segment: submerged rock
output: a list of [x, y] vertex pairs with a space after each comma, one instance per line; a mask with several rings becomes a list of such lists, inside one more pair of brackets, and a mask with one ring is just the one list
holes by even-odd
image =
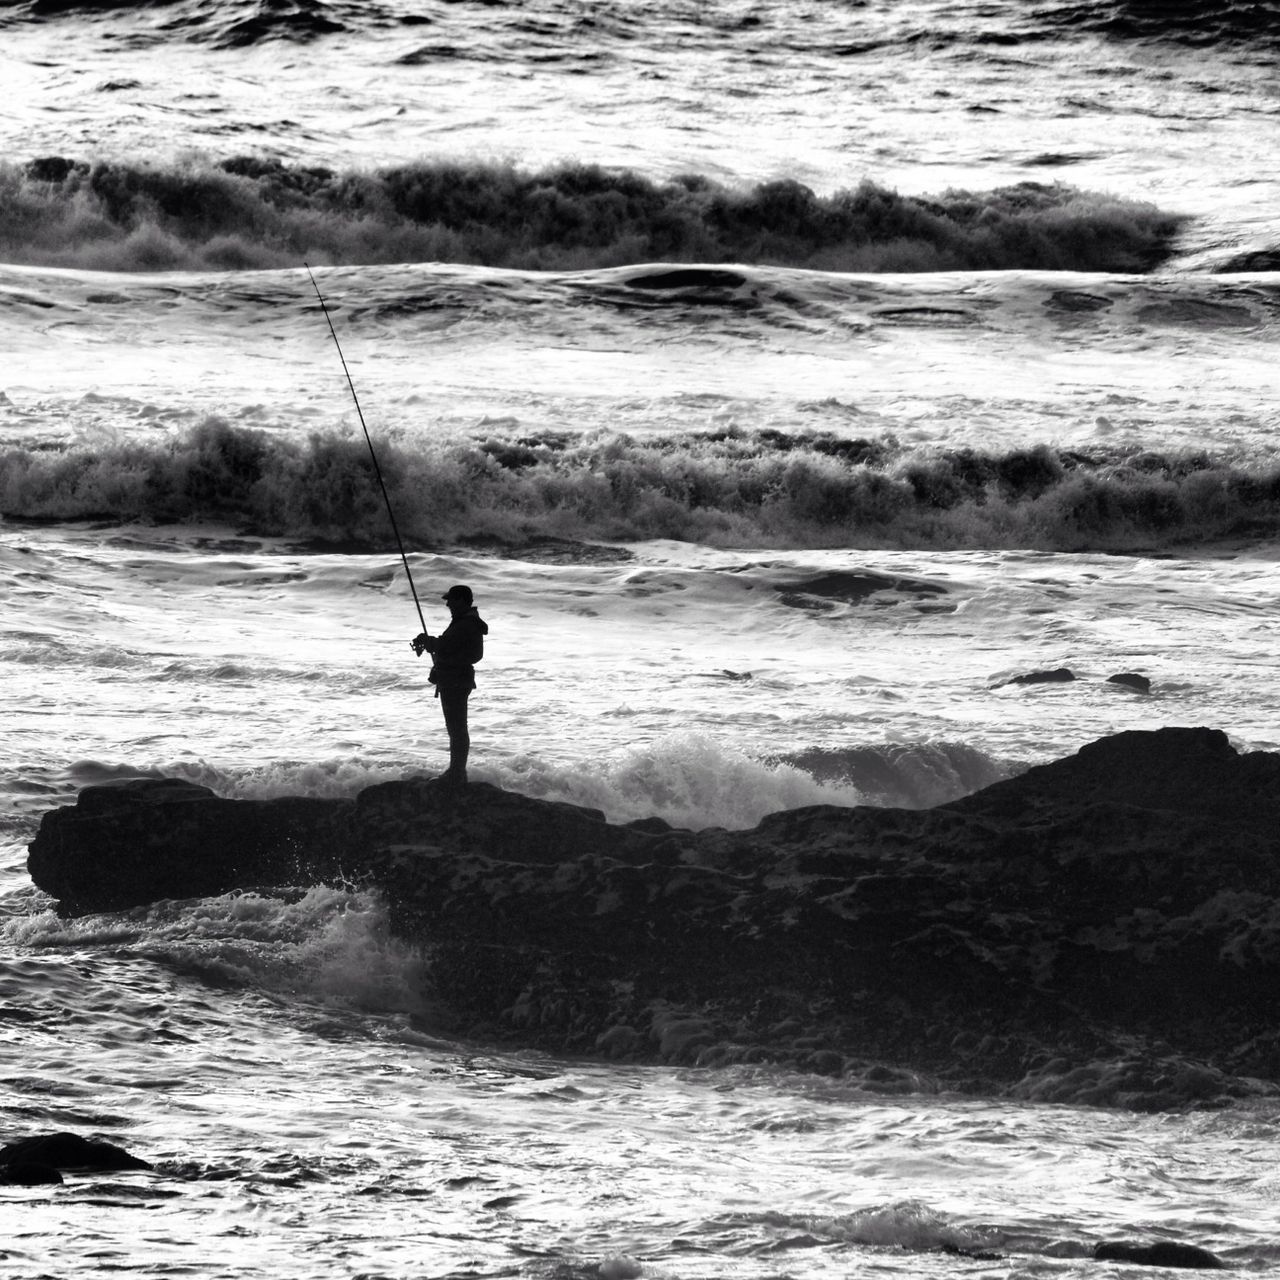
[[0, 1185], [21, 1186], [54, 1185], [61, 1184], [64, 1180], [60, 1172], [52, 1166], [34, 1163], [0, 1166]]
[[60, 910], [70, 914], [121, 909], [162, 899], [215, 895], [257, 884], [312, 883], [339, 875], [342, 857], [352, 846], [347, 824], [351, 802], [293, 797], [260, 801], [223, 799], [205, 787], [178, 779], [140, 779], [83, 788], [75, 806], [47, 813], [29, 851], [28, 868], [34, 883], [59, 900]]
[[47, 814], [31, 850], [31, 876], [71, 913], [254, 886], [361, 880], [384, 894], [396, 933], [431, 948], [431, 994], [455, 1033], [500, 1038], [560, 1051], [710, 1065], [767, 1060], [842, 1077], [872, 1093], [954, 1089], [1137, 1108], [1215, 1105], [1280, 1083], [1280, 1034], [1274, 1026], [1272, 993], [1280, 987], [1280, 755], [1239, 755], [1215, 729], [1168, 729], [1107, 737], [1070, 756], [930, 810], [814, 807], [772, 814], [751, 831], [682, 831], [657, 822], [610, 825], [598, 811], [532, 799], [480, 783], [460, 790], [417, 778], [370, 788], [353, 801], [232, 802], [182, 783], [86, 788], [76, 806]]
[[1047, 683], [1063, 683], [1074, 682], [1076, 678], [1075, 674], [1069, 669], [1064, 667], [1055, 669], [1030, 672], [1015, 676], [1004, 683], [1008, 684], [1025, 685]]
[[1106, 683], [1121, 685], [1142, 693], [1149, 693], [1151, 688], [1151, 682], [1149, 678], [1139, 673], [1128, 672], [1111, 675]]
[[1225, 1265], [1222, 1260], [1208, 1250], [1198, 1246], [1169, 1241], [1159, 1241], [1148, 1244], [1140, 1244], [1128, 1242], [1104, 1242], [1096, 1245], [1093, 1256], [1096, 1260], [1117, 1261], [1156, 1266], [1207, 1269], [1223, 1269]]
[[0, 1149], [0, 1169], [13, 1179], [24, 1180], [23, 1169], [27, 1170], [29, 1176], [38, 1181], [53, 1180], [39, 1175], [38, 1170], [120, 1170], [153, 1168], [148, 1162], [109, 1142], [86, 1139], [69, 1131], [35, 1136], [7, 1144]]

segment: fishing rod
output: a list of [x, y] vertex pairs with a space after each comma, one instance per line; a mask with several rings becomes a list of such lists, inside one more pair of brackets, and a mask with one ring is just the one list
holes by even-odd
[[390, 499], [381, 471], [371, 437], [364, 418], [358, 398], [330, 313], [309, 265], [304, 262], [304, 266], [310, 279], [320, 304], [340, 359], [369, 450], [375, 474], [384, 499], [393, 533], [396, 540], [424, 636], [428, 632]]

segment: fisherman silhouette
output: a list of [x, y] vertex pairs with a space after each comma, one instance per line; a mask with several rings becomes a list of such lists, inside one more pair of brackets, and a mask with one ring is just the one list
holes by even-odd
[[449, 740], [449, 768], [440, 778], [456, 786], [467, 783], [466, 769], [470, 743], [468, 724], [468, 698], [475, 687], [474, 666], [483, 657], [483, 639], [489, 627], [479, 616], [470, 587], [460, 584], [450, 587], [443, 597], [451, 613], [451, 622], [437, 638], [423, 632], [410, 642], [417, 655], [428, 652], [433, 656], [433, 665], [428, 678], [436, 687]]

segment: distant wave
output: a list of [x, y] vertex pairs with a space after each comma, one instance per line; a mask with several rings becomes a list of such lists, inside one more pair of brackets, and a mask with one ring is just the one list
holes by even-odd
[[[960, 43], [1011, 45], [1040, 42], [1065, 28], [1091, 31], [1116, 39], [1167, 40], [1198, 47], [1256, 42], [1273, 46], [1279, 33], [1272, 4], [1246, 0], [1044, 0], [1032, 5], [1009, 4], [1006, 14], [993, 5], [940, 31], [908, 22], [894, 26], [852, 22], [840, 28], [844, 35], [833, 51], [846, 56], [897, 45], [937, 47]], [[378, 28], [440, 27], [441, 19], [418, 8], [368, 0], [6, 0], [0, 7], [6, 23], [44, 23], [116, 16], [126, 23], [132, 14], [160, 15], [144, 27], [125, 28], [134, 42], [153, 46], [176, 40], [230, 50], [274, 41], [301, 43]], [[809, 49], [813, 37], [803, 24], [761, 13], [739, 14], [710, 5], [704, 7], [668, 3], [656, 6], [651, 21], [660, 42], [664, 26], [683, 33], [704, 28], [721, 37], [741, 34], [749, 40], [765, 29], [781, 49]], [[605, 7], [588, 23], [568, 22], [559, 47], [567, 57], [579, 31], [606, 47], [629, 36], [633, 25]], [[455, 28], [445, 24], [445, 36], [415, 55], [417, 60], [483, 54], [454, 44]], [[515, 21], [514, 27], [528, 35], [542, 35], [547, 23]], [[478, 6], [520, 10], [519, 0], [479, 0]], [[544, 6], [539, 16], [558, 16], [570, 6]]]
[[[607, 433], [385, 441], [380, 463], [403, 534], [412, 546], [423, 549], [477, 542], [518, 545], [541, 536], [616, 542], [668, 538], [714, 545], [886, 548], [1032, 548], [1081, 551], [1149, 549], [1235, 537], [1280, 536], [1280, 466], [1247, 465], [1206, 452], [1066, 451], [1043, 445], [1004, 453], [907, 447], [891, 439], [845, 439], [826, 432], [798, 436], [730, 428], [719, 433], [636, 437]], [[215, 417], [173, 440], [10, 450], [0, 455], [0, 513], [13, 520], [217, 522], [266, 536], [377, 547], [388, 543], [387, 517], [361, 437], [319, 433], [302, 442], [232, 425]]]
[[1275, 5], [1254, 0], [1114, 0], [1076, 0], [1072, 2], [1038, 6], [1037, 16], [1053, 26], [1068, 25], [1122, 39], [1165, 40], [1200, 47], [1256, 42], [1273, 47], [1280, 38], [1280, 28]]
[[665, 182], [589, 164], [566, 164], [533, 173], [500, 163], [424, 162], [367, 171], [340, 171], [248, 157], [167, 166], [45, 157], [22, 164], [0, 163], [0, 261], [101, 270], [260, 269], [312, 263], [353, 264], [438, 261], [537, 270], [578, 270], [658, 261], [756, 264], [856, 272], [1029, 269], [1143, 273], [1171, 258], [1184, 219], [1152, 206], [1054, 184], [1028, 182], [987, 192], [950, 191], [933, 198], [903, 196], [869, 182], [822, 197], [794, 180], [779, 180], [739, 191], [694, 174]]
[[99, 15], [159, 11], [164, 15], [145, 32], [135, 32], [135, 41], [158, 43], [168, 39], [206, 43], [215, 48], [239, 48], [277, 39], [301, 42], [341, 33], [387, 18], [380, 6], [361, 2], [335, 3], [331, 0], [221, 0], [216, 3], [193, 3], [180, 0], [18, 0], [5, 5], [16, 19], [42, 23], [68, 17], [92, 18]]

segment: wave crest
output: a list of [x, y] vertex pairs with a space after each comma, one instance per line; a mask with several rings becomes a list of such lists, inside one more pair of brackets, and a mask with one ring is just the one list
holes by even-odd
[[1039, 16], [1052, 26], [1074, 27], [1120, 39], [1167, 41], [1197, 47], [1258, 44], [1264, 48], [1275, 47], [1278, 31], [1274, 7], [1249, 0], [1180, 0], [1175, 4], [1153, 3], [1149, 0], [1111, 0], [1100, 4], [1096, 0], [1072, 0], [1040, 11]]
[[885, 807], [916, 809], [929, 808], [961, 798], [1021, 772], [1021, 765], [997, 760], [977, 748], [961, 743], [942, 742], [901, 744], [891, 743], [844, 748], [814, 748], [783, 757], [787, 763], [802, 769], [822, 785], [850, 787], [863, 797], [862, 803]]
[[552, 765], [528, 756], [500, 766], [497, 779], [500, 786], [541, 799], [562, 800], [604, 811], [611, 821], [622, 822], [657, 817], [675, 826], [696, 829], [717, 826], [738, 830], [753, 827], [769, 813], [812, 805], [851, 806], [862, 802], [862, 796], [847, 786], [820, 781], [790, 763], [759, 761], [699, 733], [672, 734], [602, 761], [577, 761], [571, 766]]
[[[432, 550], [475, 542], [521, 545], [544, 537], [616, 542], [670, 539], [713, 545], [941, 549], [1142, 550], [1242, 536], [1280, 536], [1280, 466], [1245, 463], [1205, 451], [1163, 452], [1122, 449], [1084, 453], [1042, 445], [1000, 453], [904, 446], [891, 437], [848, 439], [824, 431], [801, 435], [732, 429], [699, 434], [632, 437], [612, 432], [386, 441], [379, 446], [380, 465], [401, 532], [410, 547]], [[211, 418], [166, 441], [6, 450], [0, 457], [0, 512], [9, 520], [220, 523], [255, 535], [374, 548], [389, 543], [387, 513], [362, 438], [322, 432], [300, 441]]]
[[218, 0], [218, 4], [182, 3], [177, 0], [24, 0], [10, 0], [10, 7], [16, 11], [11, 21], [49, 22], [69, 17], [86, 19], [119, 14], [127, 21], [133, 14], [164, 10], [162, 18], [145, 29], [131, 28], [128, 38], [133, 45], [161, 45], [174, 40], [208, 45], [216, 49], [238, 49], [277, 40], [304, 43], [388, 20], [378, 5], [344, 3], [339, 5], [329, 0]]
[[413, 947], [396, 939], [390, 930], [386, 905], [376, 894], [345, 888], [314, 886], [305, 888], [236, 892], [202, 899], [164, 900], [123, 912], [67, 920], [50, 911], [12, 919], [0, 929], [5, 942], [52, 952], [98, 944], [127, 948], [183, 973], [196, 973], [216, 983], [282, 994], [294, 1001], [315, 1003], [355, 1013], [422, 1013], [422, 957]]
[[1151, 206], [1054, 184], [1028, 182], [987, 192], [949, 191], [933, 198], [904, 196], [868, 181], [825, 197], [790, 179], [736, 190], [695, 174], [664, 182], [592, 164], [568, 164], [530, 173], [509, 164], [436, 161], [361, 171], [293, 165], [258, 157], [158, 165], [47, 156], [22, 164], [0, 164], [0, 257], [11, 263], [102, 270], [234, 270], [297, 266], [303, 259], [330, 265], [436, 261], [536, 270], [579, 270], [653, 262], [753, 263], [855, 272], [1027, 269], [1143, 272], [1170, 258], [1184, 219]]

